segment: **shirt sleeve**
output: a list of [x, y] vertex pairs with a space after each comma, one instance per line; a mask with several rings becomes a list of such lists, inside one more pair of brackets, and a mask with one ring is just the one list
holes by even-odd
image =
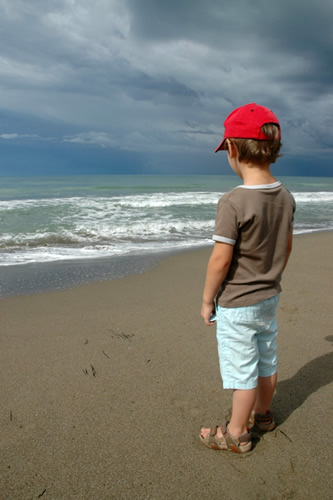
[[218, 202], [215, 228], [212, 240], [219, 242], [235, 245], [238, 235], [238, 227], [237, 214], [236, 209], [225, 194]]
[[294, 217], [296, 209], [296, 203], [295, 199], [291, 194], [292, 200], [293, 213], [292, 218], [292, 225], [294, 222]]

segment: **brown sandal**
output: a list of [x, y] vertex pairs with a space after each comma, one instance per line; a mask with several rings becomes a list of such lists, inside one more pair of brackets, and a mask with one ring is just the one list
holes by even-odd
[[276, 424], [273, 418], [272, 414], [270, 410], [267, 410], [265, 414], [256, 414], [252, 413], [251, 418], [251, 423], [254, 429], [257, 429], [263, 432], [268, 432], [273, 430], [276, 428]]
[[245, 433], [238, 438], [230, 434], [227, 428], [229, 422], [225, 422], [227, 423], [221, 427], [222, 435], [221, 437], [217, 436], [218, 425], [215, 426], [215, 428], [211, 428], [208, 434], [204, 437], [200, 434], [200, 439], [203, 444], [209, 448], [217, 450], [222, 450], [231, 451], [235, 453], [245, 453], [251, 450], [252, 446], [251, 435], [250, 433]]

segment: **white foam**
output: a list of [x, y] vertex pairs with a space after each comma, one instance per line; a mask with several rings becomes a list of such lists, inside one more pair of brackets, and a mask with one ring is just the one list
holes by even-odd
[[[116, 255], [138, 254], [178, 248], [196, 247], [208, 243], [213, 232], [217, 202], [221, 194], [206, 192], [180, 192], [156, 193], [149, 194], [138, 194], [125, 196], [103, 197], [82, 197], [54, 198], [0, 201], [0, 265], [24, 264], [30, 262], [47, 262], [59, 260], [105, 257]], [[293, 192], [298, 206], [295, 218], [295, 233], [319, 231], [333, 228], [332, 214], [333, 210], [333, 192]]]
[[295, 198], [296, 203], [307, 203], [311, 204], [318, 203], [332, 203], [333, 205], [333, 192], [327, 192], [321, 191], [323, 192], [308, 192], [292, 193]]
[[5, 266], [44, 262], [60, 261], [65, 260], [76, 260], [107, 257], [119, 255], [129, 255], [153, 253], [159, 252], [165, 250], [172, 250], [198, 247], [203, 245], [212, 244], [212, 240], [208, 239], [195, 240], [189, 239], [186, 241], [182, 240], [177, 242], [173, 242], [171, 246], [169, 241], [151, 242], [136, 244], [125, 243], [120, 246], [104, 245], [88, 246], [80, 248], [48, 248], [47, 250], [42, 248], [36, 248], [23, 252], [1, 252], [0, 257], [0, 266]]

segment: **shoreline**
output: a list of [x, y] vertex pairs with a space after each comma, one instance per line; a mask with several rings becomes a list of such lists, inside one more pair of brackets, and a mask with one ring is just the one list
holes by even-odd
[[170, 249], [146, 254], [104, 257], [89, 259], [79, 259], [34, 263], [0, 267], [1, 276], [0, 291], [0, 299], [13, 296], [19, 296], [70, 289], [93, 283], [113, 280], [150, 271], [157, 265], [159, 261], [170, 256], [199, 251], [205, 248], [210, 248], [209, 244], [203, 246], [174, 250]]
[[69, 289], [1, 299], [0, 362], [2, 370], [0, 460], [0, 497], [14, 500], [23, 498], [90, 499], [198, 499], [223, 498], [235, 500], [245, 497], [250, 500], [284, 498], [330, 500], [333, 486], [331, 471], [333, 458], [327, 427], [333, 416], [331, 398], [333, 384], [332, 359], [333, 325], [331, 308], [333, 232], [297, 236], [288, 266], [283, 278], [278, 317], [279, 380], [272, 408], [278, 427], [273, 432], [255, 437], [253, 450], [244, 456], [210, 450], [201, 445], [198, 438], [200, 426], [224, 423], [230, 411], [232, 394], [221, 387], [214, 327], [206, 327], [200, 317], [202, 290], [210, 248], [169, 256], [160, 260], [154, 268], [146, 272], [117, 279], [92, 283]]
[[[140, 274], [152, 270], [162, 259], [177, 255], [213, 249], [213, 244], [181, 249], [172, 249], [149, 253], [145, 255], [139, 254], [135, 255], [115, 256], [90, 259], [76, 259], [6, 266], [0, 266], [1, 277], [0, 288], [0, 299], [10, 297], [64, 290], [78, 287], [91, 283], [95, 283], [117, 279], [127, 276]], [[311, 238], [320, 235], [333, 233], [333, 231], [323, 230], [311, 232], [295, 234], [294, 239], [305, 237]]]

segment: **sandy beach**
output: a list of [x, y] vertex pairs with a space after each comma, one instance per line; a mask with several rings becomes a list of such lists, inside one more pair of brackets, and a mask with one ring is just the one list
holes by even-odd
[[230, 410], [231, 392], [222, 390], [218, 364], [214, 327], [206, 327], [200, 317], [201, 297], [207, 262], [211, 250], [207, 249], [175, 255], [162, 259], [155, 268], [144, 273], [59, 291], [0, 299], [1, 329], [1, 455], [0, 498], [4, 500], [25, 499], [279, 499], [332, 499], [332, 391], [333, 371], [332, 268], [333, 232], [296, 236], [289, 265], [283, 278], [283, 288], [278, 315], [279, 327], [279, 381], [272, 408], [279, 426], [274, 432], [254, 438], [254, 450], [243, 456], [210, 450], [202, 446], [198, 438], [200, 425], [223, 424]]

